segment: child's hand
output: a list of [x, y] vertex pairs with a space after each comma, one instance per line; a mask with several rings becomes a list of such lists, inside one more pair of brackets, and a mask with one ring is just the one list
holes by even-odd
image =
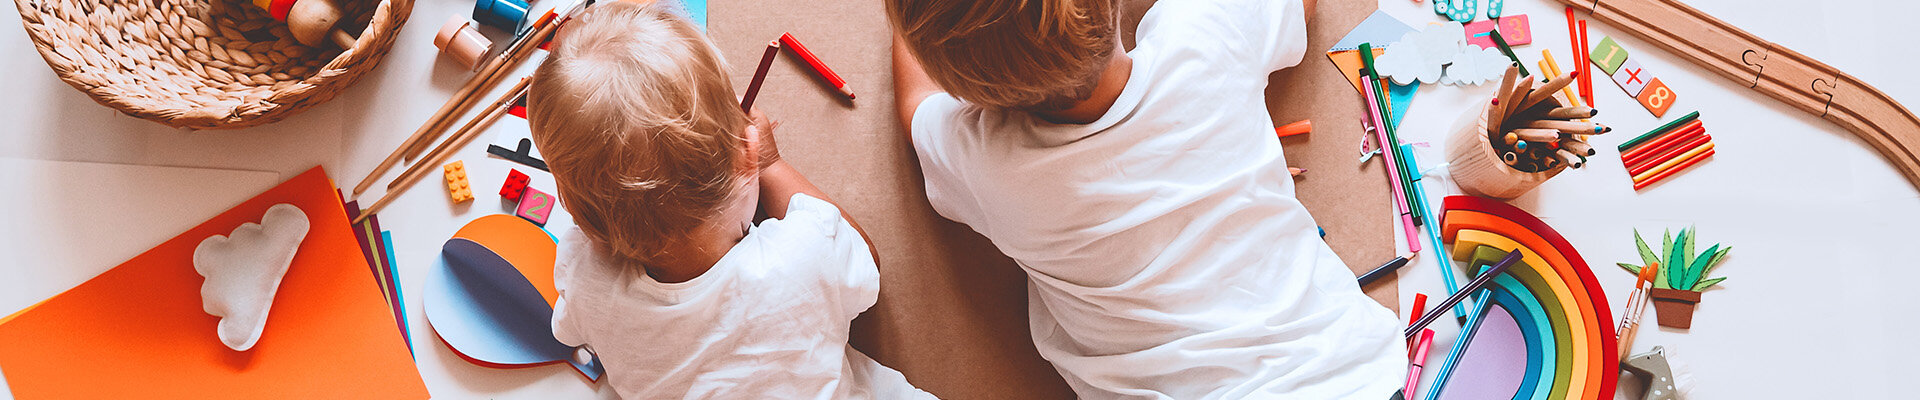
[[774, 138], [774, 130], [779, 126], [779, 122], [770, 119], [756, 107], [749, 111], [749, 119], [751, 124], [755, 129], [748, 131], [752, 134], [756, 134], [758, 143], [758, 165], [760, 169], [765, 169], [781, 160]]

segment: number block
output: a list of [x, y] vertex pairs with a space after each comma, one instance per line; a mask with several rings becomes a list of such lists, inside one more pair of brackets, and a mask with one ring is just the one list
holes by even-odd
[[1644, 70], [1636, 61], [1629, 59], [1611, 76], [1612, 80], [1631, 97], [1637, 97], [1654, 77], [1651, 73]]
[[1639, 102], [1657, 118], [1662, 117], [1672, 105], [1677, 98], [1670, 88], [1661, 81], [1656, 78], [1649, 81], [1637, 98]]
[[513, 199], [517, 201], [527, 187], [530, 177], [516, 170], [511, 169], [499, 192], [502, 199]]
[[[1517, 46], [1530, 44], [1532, 37], [1528, 17], [1523, 14], [1499, 18], [1497, 22], [1500, 33], [1509, 46]], [[1496, 20], [1483, 20], [1468, 24], [1464, 27], [1468, 43], [1485, 48], [1495, 48], [1496, 46], [1489, 35], [1496, 26]]]
[[1629, 58], [1629, 52], [1617, 43], [1610, 37], [1605, 37], [1592, 48], [1589, 58], [1592, 64], [1599, 67], [1608, 75], [1615, 74], [1620, 65]]
[[524, 192], [519, 200], [514, 214], [541, 226], [547, 222], [556, 200], [553, 196], [530, 187], [525, 187]]
[[456, 203], [471, 201], [473, 197], [466, 171], [462, 161], [456, 161], [443, 167], [445, 183], [451, 200]]

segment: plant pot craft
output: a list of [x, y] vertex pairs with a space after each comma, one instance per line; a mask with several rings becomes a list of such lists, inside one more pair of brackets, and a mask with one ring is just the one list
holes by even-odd
[[1693, 227], [1680, 230], [1679, 236], [1674, 236], [1670, 231], [1663, 235], [1662, 246], [1659, 253], [1655, 253], [1635, 230], [1636, 246], [1644, 264], [1617, 263], [1622, 268], [1637, 275], [1645, 265], [1661, 265], [1653, 287], [1648, 294], [1652, 301], [1660, 326], [1678, 329], [1690, 329], [1694, 312], [1701, 299], [1701, 293], [1725, 280], [1725, 277], [1705, 279], [1726, 257], [1732, 247], [1715, 244], [1700, 253], [1694, 253], [1697, 231]]

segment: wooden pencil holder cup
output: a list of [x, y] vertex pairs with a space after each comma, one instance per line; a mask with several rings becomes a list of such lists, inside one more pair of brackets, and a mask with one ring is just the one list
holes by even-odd
[[[1488, 102], [1481, 102], [1481, 106], [1472, 108], [1456, 120], [1447, 143], [1447, 148], [1450, 176], [1466, 194], [1501, 199], [1509, 199], [1520, 196], [1560, 173], [1567, 167], [1563, 164], [1538, 172], [1522, 171], [1506, 164], [1491, 144], [1487, 126], [1487, 112]], [[1550, 98], [1543, 102], [1558, 105], [1558, 100]]]

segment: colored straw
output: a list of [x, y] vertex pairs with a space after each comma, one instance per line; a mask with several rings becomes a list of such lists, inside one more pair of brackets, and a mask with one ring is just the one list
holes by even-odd
[[1637, 191], [1658, 182], [1707, 158], [1714, 154], [1714, 150], [1707, 150], [1706, 152], [1696, 155], [1692, 158], [1676, 166], [1642, 181], [1636, 182], [1634, 188]]
[[1623, 153], [1629, 149], [1656, 137], [1672, 128], [1689, 123], [1699, 117], [1699, 112], [1695, 111], [1676, 119], [1635, 138], [1622, 143], [1616, 148]]

